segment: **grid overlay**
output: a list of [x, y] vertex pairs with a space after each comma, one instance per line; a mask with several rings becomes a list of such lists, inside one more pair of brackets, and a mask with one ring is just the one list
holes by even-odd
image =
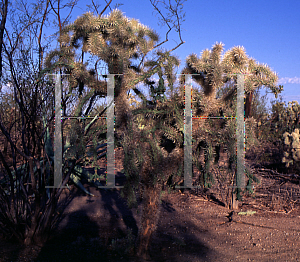
[[[202, 117], [192, 117], [192, 74], [185, 74], [185, 98], [184, 121], [184, 186], [176, 186], [179, 188], [195, 188], [192, 184], [192, 119], [216, 119], [221, 118], [225, 119], [234, 118], [237, 120], [237, 127], [236, 131], [237, 139], [236, 145], [237, 151], [237, 161], [236, 184], [234, 187], [245, 188], [245, 133], [244, 98], [244, 75], [249, 75], [242, 73], [237, 74], [237, 113], [236, 117], [210, 117], [206, 116]], [[108, 74], [107, 97], [107, 125], [107, 185], [98, 188], [122, 188], [122, 186], [115, 186], [115, 167], [114, 144], [114, 91], [115, 85], [114, 76], [118, 74]], [[61, 121], [64, 117], [61, 114], [61, 74], [56, 74], [55, 91], [55, 118], [54, 157], [54, 186], [47, 186], [47, 188], [60, 188], [62, 181], [62, 128]], [[91, 117], [65, 117], [69, 119], [78, 119], [89, 118]], [[94, 118], [104, 118], [106, 117], [95, 117]]]

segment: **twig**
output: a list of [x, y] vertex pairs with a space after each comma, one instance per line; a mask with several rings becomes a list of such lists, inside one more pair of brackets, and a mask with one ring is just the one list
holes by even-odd
[[[169, 41], [168, 36], [172, 29], [175, 27], [178, 33], [180, 41], [181, 41], [179, 44], [167, 52], [172, 52], [185, 42], [185, 41], [182, 40], [181, 31], [180, 21], [181, 19], [178, 14], [178, 8], [180, 4], [180, 1], [176, 1], [177, 3], [176, 7], [174, 9], [172, 6], [170, 0], [169, 1], [169, 5], [167, 6], [167, 5], [164, 1], [161, 1], [166, 6], [176, 18], [176, 22], [174, 22], [169, 18], [164, 16], [157, 6], [157, 2], [161, 2], [156, 0], [150, 0], [150, 2], [152, 5], [162, 18], [162, 19], [168, 27], [169, 28], [165, 36], [165, 40], [153, 47], [156, 48]], [[173, 26], [170, 25], [170, 22], [173, 22]]]
[[[99, 16], [102, 16], [103, 14], [110, 5], [112, 1], [113, 0], [110, 0], [105, 7], [101, 12]], [[94, 2], [93, 3], [94, 5]], [[97, 11], [97, 13], [98, 13], [98, 12]]]

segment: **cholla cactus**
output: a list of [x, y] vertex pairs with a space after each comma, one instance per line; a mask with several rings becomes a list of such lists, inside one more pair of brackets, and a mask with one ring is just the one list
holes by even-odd
[[297, 164], [294, 162], [300, 162], [300, 141], [299, 139], [300, 137], [298, 128], [297, 128], [290, 134], [287, 132], [283, 133], [284, 143], [287, 149], [284, 153], [284, 156], [282, 160], [283, 163], [286, 163], [286, 167], [290, 167], [288, 166]]
[[[279, 94], [282, 90], [282, 86], [277, 86], [278, 77], [276, 73], [271, 70], [269, 66], [259, 63], [247, 55], [244, 47], [238, 46], [233, 47], [222, 55], [224, 43], [216, 43], [211, 50], [205, 49], [199, 58], [196, 54], [189, 55], [186, 60], [186, 67], [183, 69], [182, 74], [193, 74], [193, 78], [203, 89], [206, 100], [210, 101], [208, 109], [218, 108], [216, 96], [220, 89], [224, 88], [224, 84], [229, 83], [233, 80], [236, 80], [238, 73], [251, 73], [245, 79], [244, 86], [246, 94], [246, 102], [245, 106], [246, 110], [246, 119], [250, 116], [253, 93], [256, 90], [260, 87], [264, 86], [270, 89], [277, 99], [278, 92]], [[227, 103], [229, 99], [235, 92], [230, 92], [224, 94], [220, 100]], [[231, 91], [236, 87], [234, 85]]]
[[300, 128], [300, 106], [297, 101], [291, 101], [293, 102], [288, 102], [288, 106], [285, 106], [285, 103], [279, 102], [278, 102], [272, 106], [273, 116], [273, 117], [275, 124], [275, 131], [278, 132], [276, 131], [282, 132], [281, 134], [284, 132], [291, 132], [297, 128]]

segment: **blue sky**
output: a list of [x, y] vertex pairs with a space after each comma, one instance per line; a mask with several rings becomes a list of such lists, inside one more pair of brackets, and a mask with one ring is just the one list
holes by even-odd
[[[185, 43], [173, 52], [181, 59], [181, 64], [180, 68], [184, 67], [186, 57], [192, 53], [200, 54], [203, 50], [207, 48], [211, 49], [216, 42], [221, 42], [225, 44], [224, 48], [224, 52], [235, 46], [243, 46], [249, 56], [255, 59], [260, 63], [268, 64], [279, 76], [279, 84], [284, 85], [284, 90], [281, 95], [286, 102], [295, 100], [300, 103], [300, 0], [290, 0], [286, 1], [280, 0], [253, 0], [249, 1], [241, 0], [211, 0], [207, 1], [199, 0], [187, 0], [184, 4], [184, 12], [186, 12], [186, 20], [182, 26], [182, 37]], [[128, 18], [134, 18], [158, 32], [163, 39], [168, 28], [158, 26], [158, 19], [149, 0], [112, 0], [112, 7], [118, 2], [123, 4], [120, 8]], [[88, 10], [86, 6], [92, 2], [80, 0], [79, 1], [73, 12], [71, 22]], [[164, 48], [173, 48], [179, 40], [177, 33], [170, 33], [169, 42], [163, 45]], [[100, 11], [106, 5], [103, 0], [95, 0], [95, 2], [101, 4]], [[275, 98], [273, 94], [267, 94], [270, 99]], [[106, 14], [110, 13], [108, 8]], [[265, 89], [261, 89], [263, 94]]]
[[[182, 36], [185, 43], [173, 52], [180, 58], [182, 63], [180, 67], [184, 66], [185, 58], [192, 53], [200, 54], [204, 49], [212, 47], [214, 43], [221, 42], [225, 44], [224, 51], [236, 46], [244, 46], [246, 53], [260, 63], [268, 64], [278, 74], [280, 81], [278, 82], [284, 86], [284, 91], [282, 92], [283, 100], [287, 102], [293, 100], [300, 101], [300, 1], [296, 0], [290, 0], [286, 1], [278, 0], [253, 0], [249, 1], [239, 0], [232, 0], [228, 1], [216, 0], [205, 1], [199, 0], [187, 0], [184, 4], [184, 10], [186, 13], [186, 20], [182, 26], [183, 29]], [[136, 18], [142, 23], [157, 31], [163, 38], [167, 28], [165, 27], [161, 28], [158, 24], [158, 20], [153, 11], [154, 10], [149, 0], [119, 0], [123, 5], [119, 7], [125, 14], [128, 18]], [[170, 35], [169, 43], [164, 45], [165, 48], [174, 47], [179, 40], [175, 33]], [[273, 100], [275, 95], [271, 94], [267, 96]], [[83, 7], [84, 1], [79, 1], [79, 5]], [[77, 9], [76, 11], [82, 12], [82, 10]], [[103, 7], [103, 2], [99, 2]], [[117, 2], [113, 1], [113, 5]]]

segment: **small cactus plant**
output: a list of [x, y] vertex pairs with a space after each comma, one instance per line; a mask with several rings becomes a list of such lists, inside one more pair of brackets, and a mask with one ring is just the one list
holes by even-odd
[[286, 149], [284, 152], [284, 156], [282, 160], [283, 163], [286, 163], [286, 167], [288, 167], [291, 165], [296, 165], [297, 161], [299, 164], [300, 160], [300, 139], [299, 130], [297, 127], [290, 135], [287, 131], [283, 134], [284, 142]]
[[288, 102], [288, 106], [285, 106], [285, 103], [281, 103], [277, 102], [277, 103], [273, 105], [273, 109], [272, 109], [274, 117], [275, 123], [274, 128], [275, 126], [275, 131], [280, 133], [282, 134], [285, 132], [291, 132], [297, 128], [300, 128], [300, 106], [297, 101], [291, 101], [293, 102]]

